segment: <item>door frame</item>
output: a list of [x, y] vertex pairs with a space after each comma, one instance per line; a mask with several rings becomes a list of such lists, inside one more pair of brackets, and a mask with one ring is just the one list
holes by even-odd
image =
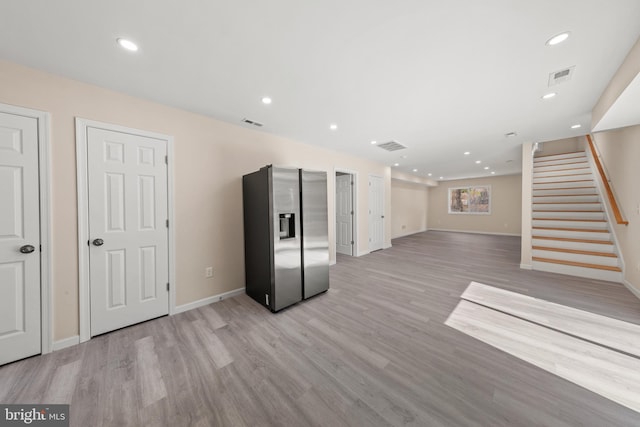
[[174, 183], [174, 157], [173, 136], [107, 123], [75, 117], [76, 133], [76, 147], [78, 211], [78, 246], [79, 290], [79, 324], [80, 342], [85, 342], [91, 339], [90, 316], [89, 248], [87, 244], [89, 237], [88, 176], [87, 154], [88, 134], [87, 129], [90, 127], [158, 139], [167, 142], [167, 196], [169, 225], [168, 232], [168, 238], [169, 298], [169, 315], [175, 315], [176, 299], [175, 238]]
[[352, 236], [354, 243], [352, 250], [352, 256], [357, 257], [361, 255], [358, 250], [358, 199], [357, 195], [358, 183], [358, 172], [353, 170], [334, 167], [333, 178], [333, 189], [332, 196], [334, 200], [333, 207], [334, 246], [334, 254], [337, 260], [337, 253], [336, 249], [337, 239], [336, 214], [337, 211], [336, 206], [336, 189], [337, 191], [336, 176], [336, 172], [349, 174], [353, 177], [352, 196], [352, 204], [354, 213], [352, 219]]
[[51, 171], [50, 158], [50, 113], [44, 111], [21, 107], [8, 104], [0, 103], [0, 111], [11, 114], [37, 119], [38, 141], [39, 200], [40, 252], [40, 290], [41, 300], [40, 305], [41, 327], [41, 354], [51, 353], [53, 346], [52, 319], [53, 313], [52, 307], [51, 272], [51, 203], [50, 199], [51, 189], [50, 185], [51, 181], [50, 176]]
[[[383, 217], [381, 222], [382, 226], [382, 237], [381, 248], [373, 250], [374, 251], [381, 250], [385, 249], [385, 220], [386, 218], [384, 196], [385, 198], [385, 181], [384, 176], [370, 173], [368, 176], [368, 180], [369, 186], [372, 177], [380, 179], [382, 184], [380, 188], [380, 199], [382, 202], [382, 215]], [[371, 207], [371, 201], [372, 200], [368, 199], [368, 211]], [[368, 253], [372, 252], [370, 243], [369, 241], [368, 249]], [[371, 236], [370, 227], [369, 223], [368, 230], [369, 237]], [[370, 219], [370, 216], [367, 218]], [[367, 195], [369, 195], [369, 191]]]

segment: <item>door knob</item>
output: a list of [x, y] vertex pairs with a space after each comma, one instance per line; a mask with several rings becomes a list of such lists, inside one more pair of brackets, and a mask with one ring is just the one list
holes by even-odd
[[20, 252], [24, 254], [28, 254], [33, 252], [35, 251], [35, 247], [32, 245], [25, 245], [20, 248]]
[[93, 243], [94, 246], [102, 246], [104, 243], [103, 239], [97, 238], [99, 239], [94, 239], [92, 243]]

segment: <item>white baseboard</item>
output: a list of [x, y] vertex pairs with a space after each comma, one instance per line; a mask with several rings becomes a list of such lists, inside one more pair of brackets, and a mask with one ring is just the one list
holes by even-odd
[[366, 250], [367, 251], [363, 251], [357, 252], [359, 253], [355, 256], [359, 257], [370, 254], [370, 251]]
[[392, 244], [390, 243], [387, 244], [386, 242], [383, 246], [383, 249], [387, 249], [392, 247]]
[[493, 235], [508, 236], [521, 237], [521, 234], [509, 233], [491, 232], [479, 231], [463, 230], [449, 229], [445, 229], [429, 228], [428, 231], [432, 231], [453, 232], [465, 233], [476, 234]]
[[531, 264], [527, 264], [521, 263], [520, 266], [521, 269], [530, 270], [532, 270], [532, 266]]
[[428, 229], [422, 229], [424, 230], [412, 231], [408, 232], [392, 237], [392, 240], [395, 239], [412, 235], [428, 231]]
[[220, 294], [216, 295], [192, 302], [185, 304], [177, 306], [175, 308], [174, 314], [180, 313], [208, 305], [212, 303], [216, 302], [239, 295], [243, 294], [245, 292], [245, 288], [243, 287], [237, 289]]
[[624, 286], [638, 298], [640, 299], [640, 289], [639, 289], [635, 286], [625, 279], [624, 279], [622, 283], [624, 284]]
[[336, 264], [336, 260], [331, 260], [333, 261], [330, 261], [329, 265], [331, 266]]
[[80, 343], [80, 339], [79, 334], [75, 336], [69, 337], [64, 339], [53, 342], [52, 351], [56, 351], [64, 349], [72, 346], [77, 345]]

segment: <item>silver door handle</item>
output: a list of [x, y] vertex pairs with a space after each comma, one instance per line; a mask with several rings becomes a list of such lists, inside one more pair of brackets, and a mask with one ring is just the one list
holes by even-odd
[[383, 215], [380, 217], [384, 219], [384, 215]]
[[19, 249], [21, 253], [25, 254], [29, 254], [35, 251], [35, 247], [32, 245], [24, 245]]
[[102, 246], [104, 244], [104, 240], [99, 238], [98, 239], [94, 239], [92, 243], [93, 243], [94, 246]]

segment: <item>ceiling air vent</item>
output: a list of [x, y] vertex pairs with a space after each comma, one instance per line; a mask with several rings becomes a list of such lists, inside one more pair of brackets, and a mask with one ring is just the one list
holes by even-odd
[[252, 120], [245, 118], [241, 119], [241, 121], [245, 123], [259, 127], [262, 127], [263, 125], [262, 123]]
[[548, 86], [550, 87], [558, 84], [566, 82], [570, 80], [574, 72], [575, 66], [573, 66], [568, 68], [557, 71], [550, 73], [549, 78]]
[[404, 146], [395, 141], [391, 141], [381, 144], [376, 145], [385, 150], [391, 152], [400, 150], [408, 148]]

